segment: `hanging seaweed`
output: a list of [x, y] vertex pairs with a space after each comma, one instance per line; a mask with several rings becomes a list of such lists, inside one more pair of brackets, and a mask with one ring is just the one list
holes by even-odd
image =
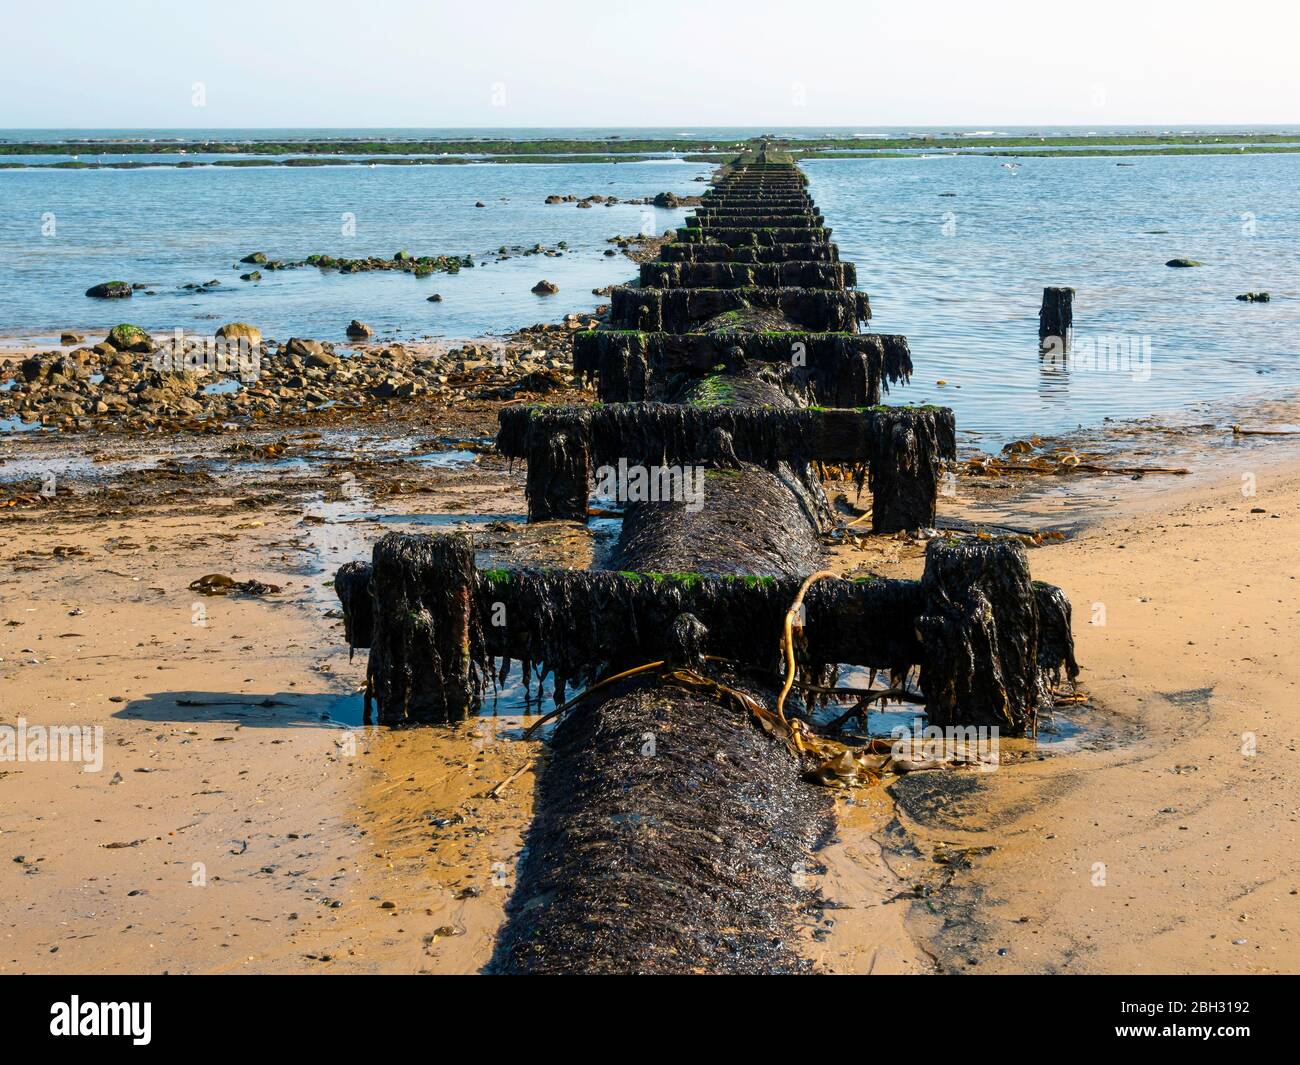
[[779, 263], [757, 264], [729, 263], [681, 263], [657, 262], [641, 264], [640, 280], [642, 288], [706, 287], [711, 288], [788, 287], [807, 287], [831, 289], [851, 288], [857, 283], [855, 267], [850, 263], [837, 263], [785, 261]]
[[471, 543], [466, 535], [427, 537], [388, 534], [375, 545], [369, 583], [373, 598], [373, 617], [368, 675], [369, 688], [378, 706], [380, 724], [428, 723], [459, 720], [479, 705], [487, 678], [482, 616], [475, 598], [477, 582]]
[[[528, 459], [530, 517], [585, 517], [587, 470], [623, 462], [666, 467], [698, 462], [709, 455], [716, 430], [727, 432], [738, 460], [773, 469], [782, 462], [802, 467], [815, 460], [870, 468], [874, 531], [881, 532], [932, 526], [942, 463], [955, 457], [955, 429], [952, 412], [946, 408], [780, 409], [729, 402], [737, 388], [758, 386], [723, 377], [700, 381], [688, 402], [601, 405], [596, 407], [512, 407], [500, 411], [497, 447], [503, 455]], [[534, 479], [533, 465], [542, 467]]]
[[878, 405], [883, 390], [909, 380], [913, 369], [906, 337], [883, 334], [817, 333], [796, 330], [758, 333], [727, 329], [706, 333], [675, 334], [604, 330], [575, 333], [573, 349], [575, 372], [597, 385], [600, 401], [608, 403], [670, 400], [691, 378], [717, 372], [734, 372], [745, 362], [764, 362], [788, 368], [794, 381], [808, 391], [808, 400], [817, 406], [850, 407]]
[[342, 565], [336, 573], [333, 585], [344, 615], [345, 635], [349, 648], [371, 646], [373, 628], [372, 595], [370, 585], [371, 567], [369, 563], [349, 562]]
[[871, 319], [871, 309], [865, 292], [804, 288], [692, 288], [653, 289], [618, 287], [611, 290], [611, 320], [615, 327], [686, 334], [700, 324], [728, 311], [746, 308], [775, 310], [798, 327], [816, 331], [856, 331], [859, 323]]
[[[685, 613], [699, 620], [707, 653], [769, 674], [780, 671], [779, 648], [784, 617], [817, 553], [814, 544], [803, 544], [805, 568], [763, 577], [725, 571], [726, 562], [714, 560], [715, 573], [638, 570], [587, 572], [522, 568], [474, 571], [472, 545], [464, 535], [434, 537], [389, 534], [376, 546], [374, 570], [350, 563], [357, 584], [372, 589], [374, 628], [370, 673], [382, 723], [412, 719], [410, 693], [420, 686], [413, 674], [427, 668], [431, 687], [447, 686], [452, 697], [431, 700], [438, 705], [464, 699], [474, 705], [495, 658], [516, 660], [555, 679], [558, 693], [647, 660], [670, 659], [675, 652], [674, 622]], [[932, 541], [922, 580], [821, 580], [806, 592], [800, 667], [812, 673], [833, 664], [852, 664], [899, 673], [920, 664], [922, 689], [935, 724], [995, 724], [1017, 733], [1031, 726], [1036, 708], [1050, 703], [1058, 672], [1076, 676], [1067, 604], [1059, 589], [1030, 582], [1024, 546], [1011, 540]], [[340, 594], [350, 631], [362, 640], [362, 628], [352, 620], [358, 601]], [[627, 549], [629, 559], [642, 549], [634, 542]]]
[[1073, 684], [1081, 671], [1075, 658], [1072, 631], [1072, 608], [1067, 596], [1059, 587], [1035, 580], [1033, 587], [1038, 615], [1039, 640], [1038, 645], [1038, 664], [1043, 687], [1039, 697], [1045, 702], [1049, 700], [1053, 690], [1062, 687], [1065, 682]]
[[916, 620], [922, 646], [921, 680], [931, 725], [995, 725], [1016, 736], [1032, 729], [1039, 706], [1047, 702], [1039, 660], [1038, 600], [1032, 584], [1025, 548], [1015, 538], [992, 541], [935, 540], [929, 544], [922, 584], [925, 612]]
[[890, 408], [878, 407], [867, 429], [869, 440], [867, 462], [872, 503], [872, 529], [879, 534], [934, 526], [939, 479], [944, 463], [956, 459], [955, 418], [949, 408]]

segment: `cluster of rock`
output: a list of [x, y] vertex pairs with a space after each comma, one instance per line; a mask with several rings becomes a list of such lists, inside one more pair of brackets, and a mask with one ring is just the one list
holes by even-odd
[[548, 205], [573, 203], [580, 208], [590, 208], [597, 204], [612, 206], [622, 203], [628, 205], [650, 205], [666, 209], [674, 209], [700, 205], [702, 201], [700, 197], [680, 197], [671, 192], [662, 192], [654, 196], [622, 200], [618, 197], [597, 194], [581, 197], [572, 194], [564, 195], [549, 195], [543, 202]]
[[[436, 272], [457, 273], [462, 269], [472, 268], [476, 265], [472, 253], [461, 255], [416, 256], [400, 249], [390, 257], [375, 256], [353, 258], [314, 253], [302, 260], [286, 261], [268, 258], [264, 252], [255, 252], [243, 257], [235, 267], [256, 266], [269, 271], [292, 269], [314, 266], [322, 270], [334, 270], [342, 274], [382, 271], [399, 271], [411, 273], [418, 277], [429, 276]], [[261, 278], [260, 270], [240, 276], [246, 280], [257, 280]]]
[[393, 344], [337, 349], [330, 342], [294, 337], [282, 344], [264, 341], [256, 327], [232, 322], [218, 330], [219, 339], [244, 342], [241, 358], [218, 365], [196, 340], [179, 356], [170, 343], [161, 345], [137, 326], [119, 325], [95, 345], [36, 354], [15, 364], [0, 364], [0, 417], [63, 431], [189, 429], [253, 418], [265, 420], [304, 412], [362, 408], [377, 403], [423, 397], [440, 404], [463, 399], [507, 399], [523, 393], [545, 394], [571, 385], [571, 362], [566, 351], [571, 332], [597, 324], [589, 315], [570, 315], [563, 325], [537, 325], [500, 342], [467, 343], [454, 348]]
[[[301, 260], [283, 260], [270, 258], [263, 251], [249, 253], [232, 266], [240, 272], [240, 280], [248, 282], [262, 281], [264, 270], [270, 272], [315, 267], [323, 271], [335, 271], [342, 274], [394, 271], [407, 272], [418, 278], [429, 277], [436, 273], [455, 274], [482, 264], [470, 253], [459, 255], [415, 255], [400, 249], [390, 257], [376, 256], [353, 258], [315, 253]], [[554, 258], [563, 256], [568, 247], [567, 241], [562, 241], [552, 248], [539, 242], [531, 245], [500, 246], [494, 255], [484, 257], [481, 262], [502, 262], [514, 257], [544, 256]], [[120, 299], [132, 297], [134, 293], [143, 291], [145, 295], [154, 295], [155, 291], [145, 284], [115, 280], [92, 285], [85, 293], [86, 297], [98, 299]], [[209, 293], [222, 285], [220, 280], [212, 279], [204, 282], [183, 284], [182, 290], [197, 294]], [[429, 301], [440, 302], [440, 297]]]

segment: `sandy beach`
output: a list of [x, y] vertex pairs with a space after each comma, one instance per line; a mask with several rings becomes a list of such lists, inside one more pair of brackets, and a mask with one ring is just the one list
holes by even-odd
[[[5, 723], [103, 727], [103, 766], [7, 763], [0, 767], [3, 972], [479, 972], [491, 956], [530, 813], [537, 744], [518, 739], [526, 716], [484, 717], [460, 727], [398, 731], [359, 726], [364, 653], [350, 661], [329, 580], [338, 562], [363, 555], [396, 514], [521, 515], [521, 475], [487, 453], [470, 469], [411, 468], [376, 429], [374, 439], [352, 440], [353, 462], [310, 458], [300, 473], [212, 457], [205, 477], [168, 473], [168, 462], [202, 457], [204, 446], [188, 437], [107, 445], [92, 476], [44, 508], [6, 508], [0, 530], [0, 651]], [[1003, 744], [1004, 764], [995, 772], [921, 773], [838, 799], [836, 837], [819, 855], [818, 889], [833, 906], [804, 921], [801, 950], [824, 972], [1296, 972], [1300, 967], [1295, 930], [1297, 787], [1284, 772], [1300, 731], [1288, 709], [1297, 679], [1293, 643], [1300, 463], [1292, 437], [1257, 437], [1226, 446], [1220, 433], [1198, 448], [1173, 444], [1193, 473], [1185, 478], [1072, 477], [1001, 494], [965, 476], [947, 510], [970, 520], [1071, 528], [1086, 513], [1092, 523], [1030, 554], [1034, 573], [1070, 594], [1089, 708], [1060, 711], [1059, 731]], [[590, 557], [591, 534], [561, 523], [530, 527], [509, 523], [478, 535], [504, 556], [579, 561]], [[872, 537], [834, 551], [836, 568], [918, 576], [923, 544]], [[213, 572], [280, 586], [263, 597], [196, 595], [190, 582]], [[3, 457], [10, 464], [76, 451], [65, 438], [8, 438]], [[524, 772], [496, 798], [488, 792], [520, 769]]]

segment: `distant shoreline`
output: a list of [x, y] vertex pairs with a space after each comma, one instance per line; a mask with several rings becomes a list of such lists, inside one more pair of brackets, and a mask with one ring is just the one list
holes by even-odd
[[[236, 167], [314, 167], [327, 166], [622, 163], [678, 160], [690, 163], [716, 163], [735, 151], [735, 145], [696, 138], [658, 139], [540, 139], [382, 140], [340, 137], [298, 141], [285, 139], [191, 140], [90, 139], [34, 142], [0, 142], [0, 169], [108, 169]], [[791, 154], [801, 160], [864, 158], [915, 158], [924, 153], [1025, 158], [1300, 153], [1300, 132], [1240, 133], [1223, 134], [1015, 136], [822, 137], [790, 140]], [[72, 156], [52, 162], [5, 160], [6, 156]], [[188, 159], [189, 154], [239, 156], [226, 159]], [[102, 160], [103, 156], [141, 156], [147, 159]]]

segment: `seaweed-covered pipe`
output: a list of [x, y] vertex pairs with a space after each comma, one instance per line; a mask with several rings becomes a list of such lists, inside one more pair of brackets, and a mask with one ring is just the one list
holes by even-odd
[[814, 849], [833, 829], [830, 792], [801, 783], [797, 762], [736, 710], [707, 695], [675, 687], [623, 685], [562, 719], [549, 741], [549, 754], [535, 794], [535, 810], [508, 915], [488, 971], [509, 974], [765, 974], [807, 972], [791, 928], [800, 905], [812, 904], [810, 877]]

